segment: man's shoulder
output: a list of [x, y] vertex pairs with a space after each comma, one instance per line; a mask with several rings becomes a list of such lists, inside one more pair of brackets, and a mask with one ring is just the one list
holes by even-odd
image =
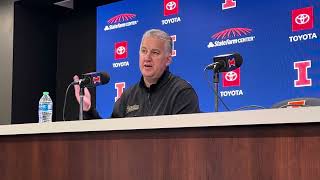
[[178, 88], [183, 88], [181, 89], [189, 88], [193, 88], [191, 84], [187, 81], [179, 76], [172, 74], [171, 73], [170, 82], [169, 80], [170, 84], [171, 84]]
[[131, 94], [131, 93], [136, 91], [140, 89], [140, 86], [138, 81], [137, 83], [136, 83], [129, 87], [125, 90], [124, 91], [125, 94]]

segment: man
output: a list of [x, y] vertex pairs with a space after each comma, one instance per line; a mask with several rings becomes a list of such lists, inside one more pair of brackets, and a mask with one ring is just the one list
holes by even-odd
[[[132, 117], [143, 116], [162, 115], [196, 113], [200, 112], [199, 107], [198, 98], [195, 91], [189, 83], [182, 79], [170, 73], [168, 67], [172, 60], [172, 39], [166, 32], [156, 29], [151, 29], [144, 33], [140, 46], [139, 59], [139, 66], [142, 76], [140, 81], [133, 86], [123, 92], [121, 96], [117, 101], [114, 106], [113, 112], [111, 116], [115, 118], [122, 117]], [[89, 91], [85, 88], [84, 107], [84, 114], [86, 118], [100, 118], [100, 117], [95, 109], [91, 108], [91, 97]], [[79, 103], [79, 85], [75, 85], [75, 91], [76, 97]], [[74, 80], [79, 80], [78, 76], [74, 76]]]

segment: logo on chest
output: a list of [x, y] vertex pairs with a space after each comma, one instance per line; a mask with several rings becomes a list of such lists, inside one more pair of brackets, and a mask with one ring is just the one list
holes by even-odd
[[139, 110], [139, 105], [133, 105], [131, 106], [127, 106], [126, 111], [126, 113], [128, 113]]

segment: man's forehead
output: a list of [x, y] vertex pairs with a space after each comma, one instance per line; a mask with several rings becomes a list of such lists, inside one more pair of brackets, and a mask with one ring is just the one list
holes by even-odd
[[164, 44], [165, 42], [165, 40], [155, 37], [149, 36], [144, 38], [143, 39], [142, 44], [147, 43]]
[[142, 45], [141, 49], [145, 49], [153, 51], [161, 51], [161, 48], [155, 48], [157, 47], [153, 48], [145, 46]]
[[159, 51], [164, 48], [164, 42], [165, 42], [164, 40], [152, 37], [147, 37], [143, 39], [142, 43], [141, 48], [144, 48], [152, 50], [159, 50]]

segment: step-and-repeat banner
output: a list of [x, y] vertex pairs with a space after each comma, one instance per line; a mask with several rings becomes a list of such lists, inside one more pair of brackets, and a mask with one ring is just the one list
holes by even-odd
[[[173, 56], [173, 62], [170, 66], [170, 71], [191, 83], [199, 97], [200, 109], [205, 112], [214, 112], [214, 97], [212, 77], [212, 71], [204, 72], [204, 67], [212, 62], [212, 58], [218, 55], [237, 52], [243, 56], [243, 65], [237, 70], [220, 74], [219, 95], [231, 111], [244, 106], [257, 105], [268, 108], [281, 100], [299, 97], [320, 97], [320, 0], [273, 0], [263, 1], [241, 0], [125, 0], [97, 8], [97, 71], [107, 71], [112, 78], [108, 85], [97, 87], [97, 109], [103, 117], [110, 117], [114, 102], [120, 97], [123, 91], [140, 80], [141, 75], [138, 64], [139, 60], [139, 48], [142, 35], [146, 30], [154, 28], [164, 30], [172, 36], [174, 43]], [[218, 111], [227, 111], [220, 102]]]

